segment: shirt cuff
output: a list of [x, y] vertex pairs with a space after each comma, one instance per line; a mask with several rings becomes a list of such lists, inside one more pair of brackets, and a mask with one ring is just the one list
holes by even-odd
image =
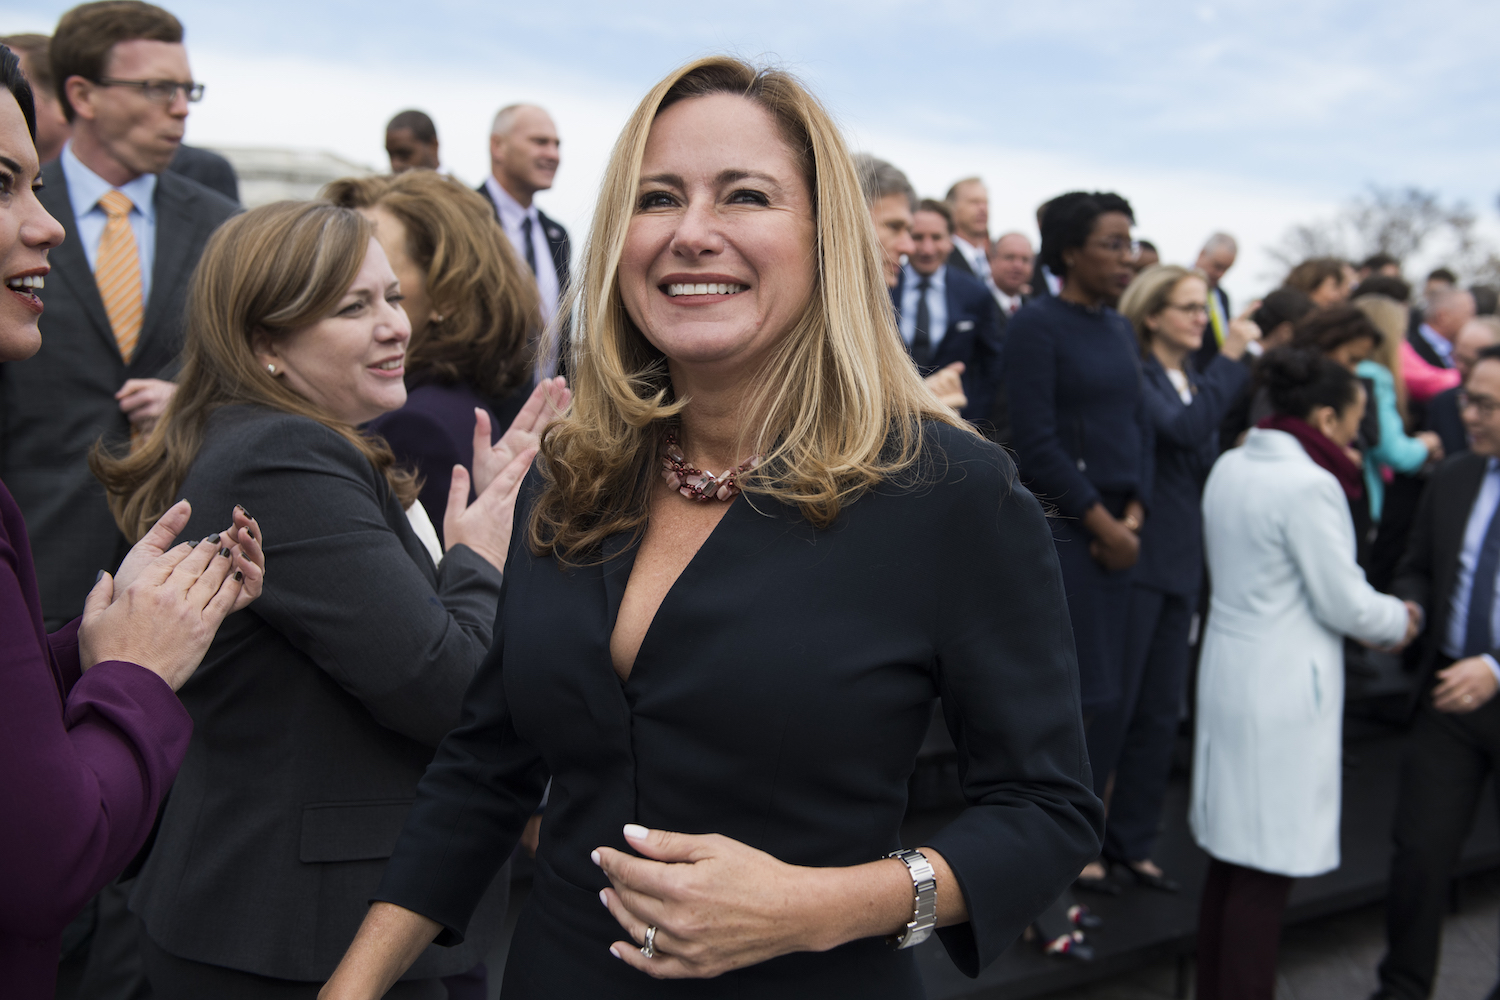
[[1500, 684], [1500, 664], [1492, 654], [1482, 654], [1481, 657], [1497, 680]]

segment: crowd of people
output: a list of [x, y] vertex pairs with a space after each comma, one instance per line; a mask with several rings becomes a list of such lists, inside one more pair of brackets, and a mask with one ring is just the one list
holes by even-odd
[[[1416, 296], [1393, 257], [1309, 259], [1238, 314], [1222, 285], [1240, 250], [1230, 234], [1210, 235], [1192, 264], [1164, 261], [1119, 193], [1068, 191], [1036, 209], [1038, 235], [990, 232], [988, 187], [976, 176], [922, 199], [896, 165], [849, 149], [822, 105], [793, 76], [719, 56], [678, 68], [646, 94], [613, 147], [585, 251], [535, 203], [561, 165], [558, 127], [540, 106], [507, 104], [492, 121], [490, 175], [474, 190], [444, 171], [432, 118], [404, 110], [386, 126], [389, 175], [336, 180], [315, 199], [241, 209], [230, 163], [180, 140], [200, 98], [177, 17], [140, 0], [105, 0], [69, 10], [51, 34], [0, 38], [0, 254], [8, 291], [0, 321], [0, 883], [0, 982], [7, 997], [52, 998], [61, 961], [78, 997], [484, 998], [506, 914], [512, 852], [533, 857], [533, 887], [505, 961], [503, 996], [663, 996], [659, 978], [696, 978], [692, 996], [917, 997], [923, 988], [909, 948], [934, 935], [970, 977], [1021, 937], [1058, 962], [1088, 962], [1105, 927], [1084, 894], [1184, 891], [1156, 855], [1177, 738], [1192, 731], [1191, 831], [1210, 859], [1198, 924], [1198, 998], [1271, 998], [1281, 917], [1294, 880], [1338, 868], [1344, 679], [1364, 647], [1400, 652], [1417, 677], [1400, 788], [1379, 998], [1430, 996], [1450, 876], [1500, 746], [1500, 331], [1495, 292], [1436, 269]], [[899, 842], [910, 773], [933, 724], [952, 739], [966, 808], [920, 845]]]

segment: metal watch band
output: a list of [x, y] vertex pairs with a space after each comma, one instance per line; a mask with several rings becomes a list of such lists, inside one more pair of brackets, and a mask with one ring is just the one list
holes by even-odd
[[913, 881], [914, 891], [913, 919], [906, 925], [904, 933], [887, 939], [893, 948], [900, 950], [918, 945], [931, 935], [936, 925], [937, 890], [935, 872], [931, 864], [918, 849], [904, 849], [890, 853], [887, 857], [901, 860], [907, 867]]

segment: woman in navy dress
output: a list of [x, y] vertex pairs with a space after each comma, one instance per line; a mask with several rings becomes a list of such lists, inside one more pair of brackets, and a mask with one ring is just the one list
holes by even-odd
[[[1062, 515], [1051, 522], [1077, 648], [1082, 706], [1091, 759], [1095, 754], [1092, 720], [1121, 699], [1130, 586], [1149, 505], [1153, 440], [1135, 333], [1114, 307], [1133, 277], [1132, 210], [1128, 202], [1116, 194], [1072, 192], [1049, 202], [1042, 219], [1041, 263], [1062, 280], [1061, 293], [1028, 302], [1009, 322], [1004, 359], [1004, 375], [1019, 476], [1038, 498]], [[1105, 874], [1102, 865], [1091, 865], [1080, 881], [1085, 887], [1098, 887]]]
[[1141, 340], [1147, 404], [1155, 434], [1153, 511], [1141, 534], [1141, 554], [1130, 590], [1123, 697], [1094, 723], [1090, 757], [1097, 791], [1113, 776], [1104, 854], [1143, 884], [1173, 892], [1178, 888], [1151, 860], [1167, 784], [1188, 665], [1190, 625], [1203, 575], [1201, 499], [1203, 485], [1218, 454], [1218, 426], [1248, 382], [1250, 370], [1240, 362], [1249, 344], [1259, 339], [1260, 329], [1244, 315], [1231, 322], [1221, 349], [1199, 373], [1191, 361], [1201, 344], [1208, 317], [1208, 283], [1201, 273], [1177, 266], [1159, 266], [1142, 273], [1125, 292], [1120, 308]]

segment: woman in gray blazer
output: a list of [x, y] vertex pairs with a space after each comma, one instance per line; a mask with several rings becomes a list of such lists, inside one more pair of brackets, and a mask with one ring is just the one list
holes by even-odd
[[[410, 332], [396, 277], [363, 216], [328, 204], [284, 202], [251, 211], [227, 223], [212, 239], [193, 282], [184, 370], [174, 402], [150, 437], [127, 458], [99, 463], [117, 518], [133, 534], [180, 495], [206, 513], [242, 502], [264, 525], [279, 580], [253, 609], [227, 619], [196, 678], [180, 692], [196, 730], [130, 905], [145, 921], [144, 959], [156, 997], [312, 997], [336, 965], [373, 895], [425, 767], [442, 737], [458, 723], [461, 698], [490, 643], [517, 488], [535, 452], [532, 428], [517, 428], [475, 459], [476, 501], [468, 504], [470, 473], [458, 467], [445, 519], [446, 553], [435, 549], [412, 475], [398, 470], [387, 446], [354, 428], [404, 403], [403, 361]], [[428, 951], [390, 997], [441, 997], [440, 978], [473, 969], [503, 924], [506, 885], [499, 878], [481, 905], [480, 929], [461, 948]]]

